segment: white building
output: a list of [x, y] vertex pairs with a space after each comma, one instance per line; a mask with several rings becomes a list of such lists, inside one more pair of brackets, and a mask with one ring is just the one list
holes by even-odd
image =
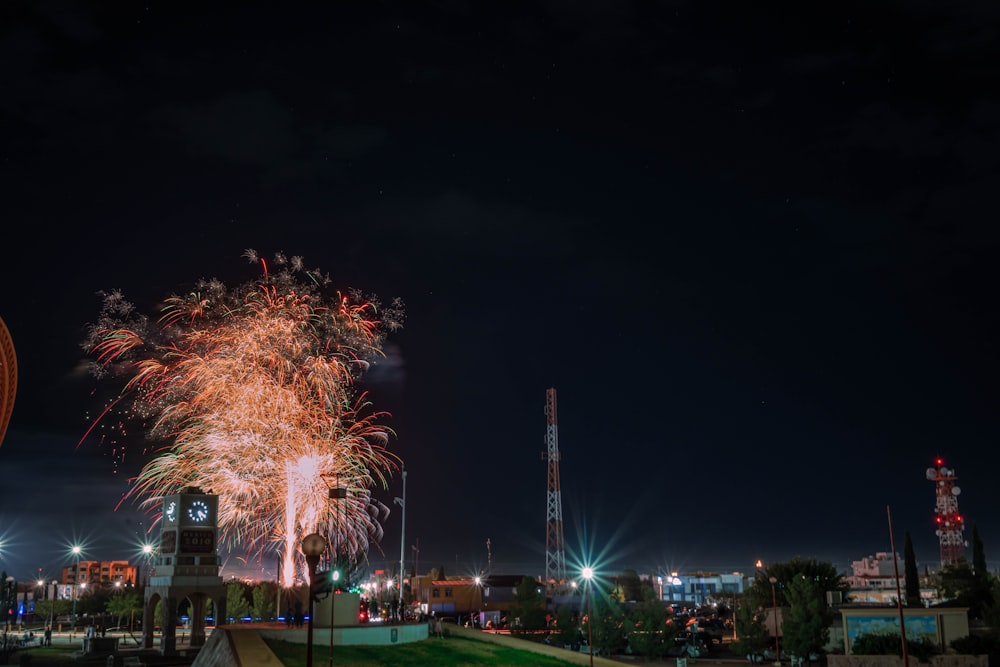
[[[849, 594], [851, 602], [883, 605], [896, 604], [898, 580], [898, 590], [905, 596], [905, 562], [897, 553], [894, 562], [892, 553], [881, 552], [851, 563], [852, 574], [845, 578], [851, 589]], [[936, 590], [921, 578], [920, 597], [925, 606], [938, 602]]]
[[669, 574], [658, 575], [653, 583], [657, 588], [661, 600], [685, 606], [699, 606], [744, 593], [744, 575], [740, 573], [723, 573], [705, 572], [683, 573], [674, 572]]

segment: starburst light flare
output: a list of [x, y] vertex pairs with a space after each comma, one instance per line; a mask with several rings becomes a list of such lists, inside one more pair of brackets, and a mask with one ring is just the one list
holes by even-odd
[[[330, 280], [316, 271], [303, 271], [301, 258], [276, 255], [276, 273], [250, 249], [245, 256], [263, 267], [263, 278], [230, 290], [217, 280], [199, 282], [194, 292], [168, 298], [156, 324], [137, 314], [118, 291], [106, 295], [100, 319], [90, 328], [85, 347], [93, 354], [95, 375], [125, 377], [124, 390], [97, 420], [116, 410], [146, 423], [148, 436], [165, 442], [133, 481], [128, 495], [148, 511], [159, 511], [163, 497], [193, 485], [219, 495], [219, 531], [226, 545], [261, 551], [269, 545], [279, 543], [282, 555], [281, 584], [291, 586], [302, 563], [297, 546], [303, 535], [322, 530], [351, 561], [360, 561], [383, 534], [369, 491], [376, 486], [387, 488], [389, 474], [398, 467], [398, 459], [387, 450], [392, 431], [380, 423], [388, 414], [376, 411], [355, 384], [373, 360], [381, 357], [385, 334], [402, 325], [402, 304], [395, 300], [387, 309], [355, 292], [326, 300], [322, 290]], [[332, 508], [328, 490], [336, 485], [348, 491]], [[303, 273], [309, 281], [296, 280]]]

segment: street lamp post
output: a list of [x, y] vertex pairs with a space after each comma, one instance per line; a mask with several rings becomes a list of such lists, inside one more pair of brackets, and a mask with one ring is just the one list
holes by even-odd
[[775, 636], [775, 653], [776, 659], [775, 664], [780, 665], [781, 661], [778, 625], [778, 621], [775, 586], [778, 580], [775, 576], [770, 576], [768, 580], [771, 584], [772, 596], [772, 612]]
[[71, 633], [71, 637], [74, 635], [77, 621], [76, 611], [77, 599], [79, 595], [79, 573], [80, 555], [82, 550], [79, 545], [74, 545], [72, 548], [72, 552], [75, 556], [75, 571], [73, 597], [71, 620], [72, 624]]
[[405, 620], [403, 583], [404, 575], [405, 539], [405, 517], [406, 495], [406, 471], [404, 467], [401, 472], [402, 478], [402, 497], [398, 497], [394, 498], [394, 503], [399, 504], [401, 508], [401, 534], [400, 557], [399, 582], [399, 600], [398, 607], [402, 619]]
[[586, 582], [587, 590], [587, 606], [588, 628], [588, 637], [589, 659], [590, 667], [593, 667], [593, 640], [592, 593], [591, 586], [594, 573], [592, 567], [584, 567], [582, 571], [582, 575]]
[[[329, 667], [333, 666], [333, 637], [335, 621], [336, 592], [336, 588], [339, 578], [339, 570], [337, 565], [338, 551], [337, 539], [339, 527], [340, 511], [340, 504], [336, 504], [336, 519], [333, 537], [335, 541], [331, 542], [332, 556], [330, 560], [331, 565], [330, 569], [331, 583], [330, 600], [331, 604], [330, 625], [329, 650]], [[330, 500], [342, 500], [347, 498], [347, 488], [339, 486], [339, 477], [338, 477], [336, 486], [328, 491]]]
[[[52, 580], [52, 594], [50, 597], [50, 617], [48, 629], [49, 630], [48, 637], [50, 640], [51, 634], [54, 628], [54, 608], [57, 595], [57, 590], [58, 580]], [[50, 645], [48, 640], [45, 645]]]
[[301, 544], [301, 550], [306, 559], [309, 581], [308, 602], [307, 607], [309, 618], [307, 629], [307, 642], [306, 667], [313, 667], [313, 627], [314, 605], [314, 583], [316, 568], [322, 554], [326, 547], [326, 542], [322, 536], [316, 533], [311, 533], [303, 538]]
[[153, 554], [154, 545], [146, 543], [142, 547], [142, 552], [144, 556], [144, 567], [145, 571], [144, 575], [141, 579], [144, 586], [148, 585], [151, 572], [150, 562]]

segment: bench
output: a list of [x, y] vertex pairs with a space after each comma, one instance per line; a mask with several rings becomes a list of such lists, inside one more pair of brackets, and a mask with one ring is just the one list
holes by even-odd
[[122, 667], [145, 667], [145, 663], [143, 663], [138, 657], [132, 656], [124, 657], [122, 661]]

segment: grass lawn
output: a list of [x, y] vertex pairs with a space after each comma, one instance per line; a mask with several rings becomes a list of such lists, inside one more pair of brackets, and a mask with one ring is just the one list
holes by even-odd
[[[439, 667], [464, 667], [484, 665], [499, 667], [563, 667], [574, 664], [547, 656], [456, 636], [441, 640], [430, 639], [418, 642], [388, 646], [334, 646], [333, 663], [339, 667], [425, 667], [430, 664]], [[30, 667], [75, 666], [106, 666], [107, 656], [80, 659], [79, 647], [54, 646], [17, 651], [9, 663], [17, 665], [21, 656], [30, 656]], [[305, 667], [306, 661], [305, 645], [275, 640], [264, 640], [285, 667]], [[329, 647], [314, 644], [313, 665], [325, 667], [329, 662]]]
[[[390, 646], [334, 646], [333, 663], [339, 667], [424, 667], [431, 664], [437, 667], [463, 667], [479, 665], [487, 665], [497, 667], [564, 667], [571, 663], [531, 652], [508, 648], [488, 643], [453, 636], [443, 640], [430, 639], [423, 641]], [[285, 667], [304, 667], [306, 663], [305, 646], [282, 641], [265, 641]], [[329, 665], [329, 647], [314, 645], [313, 665]]]

